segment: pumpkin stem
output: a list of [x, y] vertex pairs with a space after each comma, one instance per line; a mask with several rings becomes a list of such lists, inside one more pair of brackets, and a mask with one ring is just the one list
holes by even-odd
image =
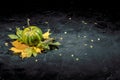
[[27, 22], [27, 26], [30, 26], [30, 19], [28, 17]]

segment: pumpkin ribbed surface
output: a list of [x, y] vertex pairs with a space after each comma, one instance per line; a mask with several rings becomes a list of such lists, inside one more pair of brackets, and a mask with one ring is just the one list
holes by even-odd
[[37, 45], [42, 39], [42, 33], [41, 29], [35, 26], [30, 26], [26, 28], [23, 30], [22, 36], [23, 42], [24, 43], [31, 46]]

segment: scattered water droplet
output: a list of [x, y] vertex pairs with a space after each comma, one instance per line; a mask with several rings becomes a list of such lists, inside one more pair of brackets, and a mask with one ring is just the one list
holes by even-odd
[[71, 18], [70, 16], [69, 20], [73, 19]]
[[59, 56], [62, 56], [62, 54], [59, 54]]
[[92, 40], [91, 38], [91, 42], [94, 42], [93, 38]]
[[90, 48], [93, 48], [92, 44], [91, 46], [90, 44]]
[[9, 28], [10, 32], [12, 29], [13, 28]]
[[76, 61], [79, 61], [79, 58], [76, 58]]
[[89, 44], [84, 44], [84, 46], [87, 46]]
[[85, 38], [88, 36], [83, 36]]
[[35, 62], [38, 62], [38, 59], [36, 59]]
[[67, 32], [64, 32], [64, 34], [67, 34]]
[[8, 44], [9, 43], [5, 42], [5, 46], [8, 46]]
[[74, 54], [72, 54], [71, 57], [74, 57]]
[[98, 42], [100, 39], [101, 38], [98, 38]]

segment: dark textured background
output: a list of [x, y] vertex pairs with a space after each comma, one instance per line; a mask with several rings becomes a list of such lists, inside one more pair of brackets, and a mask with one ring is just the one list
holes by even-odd
[[[120, 52], [119, 54], [120, 46], [120, 9], [118, 8], [104, 7], [97, 7], [99, 8], [93, 7], [85, 8], [84, 6], [88, 4], [83, 5], [83, 3], [85, 3], [78, 0], [72, 0], [56, 1], [47, 1], [45, 0], [41, 2], [33, 1], [26, 2], [28, 1], [15, 1], [15, 3], [11, 2], [10, 3], [6, 1], [0, 4], [4, 4], [4, 6], [1, 5], [0, 10], [1, 8], [0, 19], [0, 80], [120, 80], [120, 68], [119, 70], [120, 64]], [[51, 36], [56, 38], [58, 42], [59, 41], [60, 41], [62, 45], [60, 46], [58, 50], [54, 50], [37, 56], [22, 60], [19, 56], [13, 54], [9, 49], [11, 46], [10, 42], [11, 42], [7, 35], [13, 33], [15, 33], [15, 28], [19, 26], [22, 29], [23, 26], [26, 26], [26, 21], [27, 17], [31, 19], [31, 24], [34, 25], [39, 26], [43, 31], [44, 33], [49, 27], [51, 30], [52, 34]], [[8, 46], [5, 46], [6, 41], [8, 44]], [[47, 21], [49, 24], [44, 23]], [[82, 7], [79, 7], [79, 5], [82, 5]], [[90, 47], [93, 46], [93, 48]], [[9, 3], [8, 5], [6, 4]], [[60, 39], [63, 38], [62, 40]]]

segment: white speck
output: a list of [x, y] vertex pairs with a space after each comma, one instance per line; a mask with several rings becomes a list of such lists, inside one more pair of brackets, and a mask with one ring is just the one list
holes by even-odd
[[90, 44], [90, 48], [93, 48], [92, 44], [91, 46]]
[[68, 19], [71, 20], [71, 17]]
[[5, 42], [5, 46], [8, 46], [8, 44], [9, 43]]
[[62, 56], [62, 54], [59, 54], [59, 56]]
[[35, 62], [38, 62], [38, 59], [36, 59]]
[[80, 37], [79, 35], [78, 37]]
[[86, 55], [87, 55], [87, 53], [83, 54]]
[[84, 21], [82, 21], [83, 24], [88, 24]]
[[100, 40], [100, 38], [97, 39]]
[[76, 61], [79, 61], [79, 58], [76, 58]]
[[91, 38], [91, 42], [94, 42], [93, 38], [92, 40]]
[[96, 24], [99, 24], [95, 22], [94, 24], [98, 25]]
[[87, 53], [84, 54], [87, 55]]
[[82, 21], [82, 23], [85, 23], [85, 21]]
[[83, 36], [85, 38], [88, 36]]
[[87, 46], [89, 44], [84, 44], [84, 46]]
[[73, 53], [71, 56], [72, 57], [74, 57]]
[[67, 34], [67, 32], [64, 32], [64, 34]]
[[83, 24], [88, 24], [86, 22]]
[[10, 32], [12, 29], [13, 28], [9, 28]]
[[46, 22], [43, 23], [48, 24], [47, 20]]
[[61, 38], [60, 36], [60, 40], [63, 40], [62, 36]]
[[54, 49], [57, 51], [59, 49]]

